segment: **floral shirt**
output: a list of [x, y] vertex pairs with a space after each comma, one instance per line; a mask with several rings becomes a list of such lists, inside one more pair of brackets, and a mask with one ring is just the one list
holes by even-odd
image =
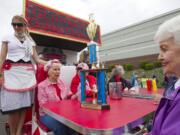
[[[39, 110], [40, 116], [43, 116], [44, 114], [44, 112], [42, 110], [42, 105], [49, 102], [53, 102], [60, 101], [60, 99], [57, 94], [55, 87], [54, 87], [52, 82], [50, 82], [48, 78], [47, 79], [41, 82], [38, 86], [38, 94]], [[57, 83], [59, 88], [60, 88], [61, 92], [61, 98], [64, 99], [66, 98], [68, 93], [67, 88], [63, 81], [59, 79]]]

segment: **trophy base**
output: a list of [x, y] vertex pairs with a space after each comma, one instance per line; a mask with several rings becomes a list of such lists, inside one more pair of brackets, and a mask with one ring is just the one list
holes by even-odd
[[101, 104], [85, 103], [81, 103], [81, 107], [84, 108], [86, 108], [98, 110], [110, 110], [110, 105], [106, 104], [101, 105]]

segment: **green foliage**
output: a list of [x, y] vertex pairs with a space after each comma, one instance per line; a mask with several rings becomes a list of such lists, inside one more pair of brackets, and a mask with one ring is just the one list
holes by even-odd
[[124, 64], [123, 66], [125, 71], [132, 71], [134, 68], [135, 67], [131, 64]]
[[140, 68], [146, 70], [151, 70], [155, 68], [161, 67], [161, 63], [158, 61], [151, 63], [153, 62], [143, 61], [141, 62], [140, 63]]
[[116, 65], [109, 65], [108, 68], [108, 72], [111, 72], [112, 70], [115, 66]]
[[163, 67], [162, 66], [162, 65], [160, 61], [156, 61], [153, 63], [155, 68]]
[[145, 65], [144, 71], [145, 70], [152, 70], [154, 68], [154, 64], [152, 63], [148, 63], [146, 64]]
[[140, 67], [141, 69], [145, 69], [145, 65], [149, 63], [148, 61], [144, 61], [140, 62]]

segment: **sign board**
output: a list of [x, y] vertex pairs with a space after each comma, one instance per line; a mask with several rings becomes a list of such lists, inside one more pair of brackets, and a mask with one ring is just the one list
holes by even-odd
[[[27, 19], [29, 24], [29, 28], [30, 32], [31, 32], [47, 35], [49, 36], [61, 38], [73, 41], [75, 41], [83, 43], [88, 43], [89, 41], [88, 34], [87, 36], [86, 29], [87, 25], [88, 27], [89, 22], [73, 16], [67, 14], [53, 9], [37, 3], [30, 0], [25, 0], [24, 7], [24, 15], [26, 19]], [[100, 27], [98, 26], [96, 34], [95, 41], [99, 44], [101, 44], [100, 33]]]

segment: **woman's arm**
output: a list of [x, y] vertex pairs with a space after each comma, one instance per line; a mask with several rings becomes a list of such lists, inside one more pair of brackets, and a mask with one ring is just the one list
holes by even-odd
[[78, 90], [79, 83], [80, 83], [79, 79], [77, 79], [77, 75], [74, 77], [73, 78], [70, 85], [70, 89], [73, 94], [76, 94]]
[[8, 42], [3, 42], [1, 48], [0, 61], [0, 73], [2, 70], [2, 66], [7, 56], [8, 46]]
[[130, 82], [123, 78], [122, 79], [122, 84], [125, 89], [127, 87], [129, 89], [133, 87]]
[[47, 61], [40, 59], [37, 53], [35, 46], [33, 46], [33, 55], [32, 56], [34, 60], [37, 64], [41, 64], [45, 65], [47, 62]]
[[38, 85], [38, 97], [37, 95], [38, 98], [39, 106], [42, 107], [42, 105], [48, 102], [48, 98], [46, 92], [45, 91], [45, 87], [44, 87], [40, 85]]

